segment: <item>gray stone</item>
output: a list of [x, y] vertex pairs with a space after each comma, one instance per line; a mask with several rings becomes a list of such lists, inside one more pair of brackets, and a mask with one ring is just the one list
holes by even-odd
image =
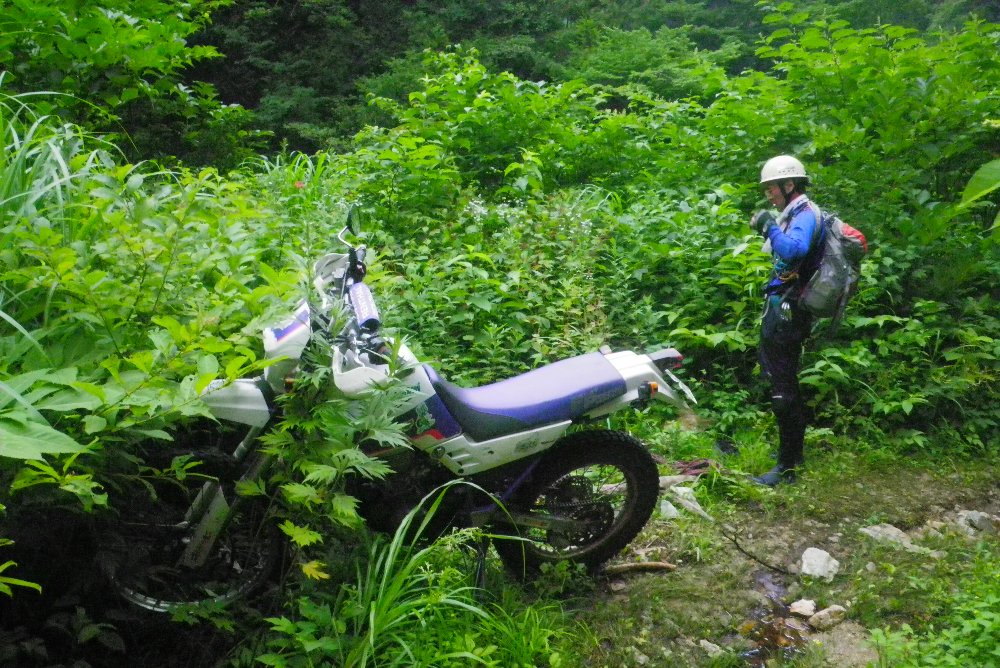
[[723, 649], [717, 645], [703, 638], [699, 643], [699, 644], [709, 657], [715, 658], [725, 653]]
[[861, 528], [860, 532], [871, 537], [876, 540], [882, 542], [890, 542], [900, 544], [905, 546], [912, 545], [912, 541], [906, 533], [891, 524], [880, 524]]
[[991, 534], [997, 533], [997, 529], [994, 525], [993, 518], [987, 513], [979, 511], [962, 511], [958, 514], [960, 521], [978, 531]]
[[847, 610], [842, 606], [837, 605], [833, 605], [816, 613], [808, 619], [809, 625], [820, 631], [824, 631], [834, 627], [841, 623], [846, 617]]
[[819, 643], [824, 648], [826, 655], [832, 659], [829, 665], [835, 665], [839, 668], [867, 668], [878, 665], [879, 658], [878, 654], [869, 641], [870, 634], [868, 630], [855, 622], [848, 620], [826, 632], [818, 632], [812, 636], [813, 642]]
[[791, 613], [804, 618], [809, 618], [816, 614], [816, 606], [815, 601], [808, 599], [801, 599], [794, 602], [790, 605], [789, 610]]
[[877, 541], [897, 545], [911, 552], [928, 554], [929, 550], [927, 548], [914, 544], [910, 536], [901, 530], [894, 526], [889, 524], [880, 524], [859, 529], [860, 532], [871, 537]]
[[696, 498], [693, 489], [689, 487], [679, 486], [674, 485], [667, 490], [677, 501], [683, 508], [704, 518], [710, 521], [715, 520], [703, 510]]
[[831, 581], [839, 570], [840, 565], [838, 561], [825, 551], [814, 547], [810, 547], [805, 550], [801, 559], [799, 571], [801, 575], [810, 576]]
[[668, 519], [673, 519], [679, 517], [680, 513], [675, 506], [666, 499], [662, 499], [659, 508], [659, 514], [661, 518]]

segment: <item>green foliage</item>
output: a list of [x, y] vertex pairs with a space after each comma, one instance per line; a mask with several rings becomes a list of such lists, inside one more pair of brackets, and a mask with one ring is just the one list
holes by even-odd
[[[54, 115], [59, 96], [4, 96], [0, 102], [0, 236], [0, 497], [13, 513], [29, 499], [100, 509], [113, 475], [137, 467], [135, 444], [157, 449], [178, 420], [204, 415], [199, 390], [262, 369], [258, 328], [307, 291], [301, 283], [310, 259], [329, 250], [349, 202], [361, 201], [376, 219], [367, 229], [372, 251], [370, 277], [391, 328], [453, 380], [478, 385], [606, 344], [643, 349], [671, 343], [688, 356], [680, 375], [693, 383], [712, 430], [744, 446], [733, 468], [766, 466], [769, 425], [753, 358], [767, 257], [745, 225], [760, 162], [777, 151], [801, 154], [815, 177], [815, 200], [864, 230], [872, 244], [860, 292], [839, 331], [819, 330], [804, 359], [802, 378], [815, 407], [810, 447], [832, 435], [846, 448], [965, 453], [995, 450], [1000, 321], [995, 313], [998, 279], [996, 151], [1000, 110], [996, 24], [970, 23], [959, 31], [929, 35], [887, 24], [858, 27], [784, 7], [767, 19], [756, 56], [769, 70], [725, 73], [731, 53], [695, 54], [691, 45], [730, 34], [644, 25], [636, 4], [612, 3], [632, 23], [619, 32], [580, 22], [560, 35], [574, 53], [535, 53], [526, 39], [511, 40], [506, 57], [556, 70], [554, 56], [587, 81], [543, 82], [491, 70], [489, 57], [462, 48], [401, 59], [396, 80], [367, 81], [376, 96], [368, 119], [382, 119], [349, 142], [335, 138], [341, 153], [288, 154], [248, 161], [242, 174], [135, 165], [109, 145]], [[449, 554], [393, 542], [367, 554], [352, 586], [329, 593], [331, 535], [359, 524], [349, 480], [387, 475], [386, 463], [361, 454], [358, 442], [404, 443], [390, 417], [402, 391], [391, 385], [348, 412], [348, 402], [327, 387], [329, 363], [320, 344], [285, 411], [285, 422], [264, 444], [288, 463], [270, 479], [246, 484], [244, 493], [275, 494], [286, 504], [281, 530], [301, 550], [295, 607], [273, 618], [272, 666], [328, 661], [566, 665], [554, 616], [476, 605]], [[309, 76], [307, 41], [336, 32], [355, 49], [369, 43], [345, 31], [349, 8], [341, 3], [246, 3], [232, 9], [277, 30], [269, 44], [250, 44], [252, 32], [239, 33], [250, 56], [288, 41], [300, 45], [283, 90], [267, 103], [275, 121], [317, 146], [337, 136], [319, 117], [348, 91], [319, 97], [299, 80]], [[714, 434], [689, 437], [655, 423], [659, 412], [625, 418], [667, 457], [708, 456]], [[495, 18], [515, 36], [529, 23], [558, 32], [559, 17], [583, 18], [576, 4], [548, 9], [505, 5]], [[226, 112], [213, 116], [214, 130], [195, 121], [214, 108], [208, 104], [193, 114], [190, 138], [212, 154], [238, 147]], [[427, 20], [429, 44], [458, 24], [468, 31], [491, 5], [458, 2]], [[654, 15], [679, 21], [690, 3], [644, 3]], [[981, 618], [983, 610], [962, 600], [955, 622]], [[715, 477], [708, 486], [749, 497], [729, 477]], [[700, 556], [704, 541], [685, 529], [684, 552]], [[188, 475], [180, 461], [162, 475]], [[937, 651], [930, 634], [913, 641]]]
[[[865, 231], [875, 245], [865, 270], [862, 295], [854, 302], [860, 314], [805, 359], [804, 383], [814, 388], [818, 414], [835, 420], [843, 411], [875, 418], [855, 425], [872, 436], [898, 429], [906, 446], [926, 447], [928, 433], [942, 430], [973, 446], [983, 441], [973, 433], [991, 423], [975, 399], [995, 376], [994, 321], [973, 297], [995, 281], [997, 247], [990, 238], [996, 180], [992, 163], [969, 171], [965, 156], [993, 138], [997, 101], [989, 94], [991, 78], [975, 74], [994, 54], [991, 28], [980, 24], [932, 43], [891, 25], [865, 30], [784, 13], [769, 20], [779, 27], [759, 53], [775, 60], [780, 77], [749, 73], [726, 80], [712, 104], [667, 102], [632, 89], [625, 112], [606, 111], [607, 98], [592, 88], [528, 85], [507, 74], [492, 75], [470, 55], [447, 54], [426, 61], [432, 71], [406, 107], [380, 99], [379, 104], [399, 118], [397, 127], [358, 135], [360, 184], [384, 220], [387, 269], [404, 276], [397, 308], [422, 351], [463, 376], [463, 359], [473, 360], [477, 378], [499, 377], [547, 359], [586, 350], [602, 340], [643, 347], [659, 341], [680, 345], [711, 378], [717, 364], [741, 384], [751, 385], [756, 331], [760, 288], [768, 271], [767, 260], [742, 221], [751, 202], [747, 188], [733, 183], [754, 183], [757, 161], [778, 150], [794, 150], [812, 158], [822, 206], [840, 211]], [[529, 265], [537, 276], [573, 263], [581, 280], [532, 280], [526, 298], [511, 300]], [[551, 330], [568, 304], [586, 304], [553, 347], [532, 323]], [[978, 323], [970, 329], [930, 314], [957, 308]], [[566, 184], [589, 181], [604, 187], [565, 192]], [[925, 94], [911, 83], [920, 74], [935, 83]], [[495, 349], [507, 353], [492, 365], [483, 363]], [[467, 352], [450, 345], [457, 337], [472, 346]], [[753, 154], [730, 150], [735, 137]], [[918, 190], [926, 194], [908, 200], [897, 194]], [[885, 103], [874, 99], [888, 90], [898, 91]], [[887, 234], [906, 242], [880, 245]], [[413, 230], [419, 230], [420, 243], [406, 243]], [[957, 424], [974, 417], [974, 430]]]
[[186, 2], [180, 5], [153, 0], [126, 3], [63, 3], [46, 0], [21, 0], [7, 5], [0, 23], [0, 65], [14, 77], [20, 90], [58, 90], [84, 102], [97, 103], [111, 108], [142, 96], [162, 93], [171, 76], [195, 60], [218, 55], [214, 49], [188, 46], [183, 39], [202, 27], [209, 12], [224, 4], [218, 0]]
[[476, 590], [467, 583], [471, 571], [459, 555], [481, 537], [469, 532], [456, 533], [429, 545], [423, 536], [440, 507], [446, 489], [435, 491], [409, 513], [391, 539], [375, 538], [358, 564], [353, 578], [332, 592], [310, 588], [296, 602], [293, 614], [266, 620], [271, 624], [270, 652], [256, 658], [265, 665], [285, 667], [331, 664], [348, 667], [389, 664], [419, 666], [563, 666], [561, 655], [552, 642], [560, 634], [550, 629], [555, 616], [554, 610], [542, 607], [497, 606], [485, 606], [475, 599]]
[[[250, 232], [258, 218], [245, 191], [235, 182], [224, 181], [213, 172], [156, 173], [143, 166], [116, 163], [114, 153], [78, 129], [37, 114], [27, 96], [5, 97], [0, 108], [3, 117], [5, 196], [0, 213], [0, 234], [6, 239], [2, 256], [0, 300], [5, 328], [1, 337], [3, 394], [0, 419], [4, 433], [4, 465], [15, 490], [57, 488], [74, 494], [88, 507], [104, 499], [93, 477], [109, 455], [104, 445], [166, 436], [162, 428], [181, 417], [205, 413], [197, 395], [214, 378], [231, 379], [259, 368], [256, 335], [242, 329], [265, 312], [287, 285], [279, 272], [272, 272], [270, 285], [261, 280], [255, 263], [267, 244]], [[20, 470], [17, 461], [52, 459]]]
[[[405, 107], [388, 99], [375, 99], [376, 104], [397, 118], [399, 124], [391, 136], [400, 147], [407, 162], [426, 169], [457, 169], [467, 184], [475, 184], [491, 190], [506, 186], [500, 193], [517, 195], [526, 191], [529, 185], [534, 189], [588, 181], [590, 171], [602, 165], [585, 165], [586, 159], [595, 155], [590, 149], [593, 135], [602, 133], [603, 129], [590, 127], [598, 119], [595, 103], [599, 98], [593, 90], [575, 83], [558, 85], [521, 81], [509, 73], [493, 74], [472, 53], [430, 54], [424, 66], [430, 71], [422, 81], [420, 90], [412, 92]], [[379, 159], [387, 159], [398, 168], [400, 161], [382, 147]], [[374, 144], [380, 137], [361, 137], [365, 144]], [[525, 169], [530, 163], [538, 172]]]
[[[16, 566], [16, 561], [8, 560], [0, 565], [0, 592], [9, 596], [13, 595], [12, 586], [30, 588], [41, 593], [41, 588], [39, 584], [1, 574], [9, 569]], [[12, 545], [13, 541], [0, 536], [0, 547]]]
[[[114, 0], [66, 3], [49, 0], [20, 0], [6, 4], [0, 22], [0, 68], [6, 75], [5, 85], [19, 92], [50, 91], [61, 95], [35, 102], [41, 114], [57, 114], [72, 122], [119, 136], [123, 127], [131, 136], [126, 143], [141, 156], [186, 154], [196, 162], [215, 161], [223, 163], [232, 157], [224, 151], [240, 151], [256, 143], [256, 134], [246, 129], [248, 119], [242, 110], [221, 104], [208, 84], [180, 85], [180, 72], [198, 61], [219, 56], [214, 47], [190, 45], [187, 40], [208, 23], [209, 13], [229, 4], [232, 0], [194, 0], [178, 3], [150, 0], [124, 3]], [[170, 133], [155, 131], [163, 122], [170, 122]], [[156, 139], [164, 140], [164, 146], [150, 143]]]
[[[374, 443], [382, 447], [408, 448], [408, 442], [403, 435], [403, 425], [394, 422], [393, 418], [410, 390], [392, 376], [382, 388], [356, 400], [347, 399], [331, 382], [332, 346], [318, 325], [317, 331], [303, 355], [302, 370], [297, 374], [293, 391], [282, 396], [283, 411], [280, 423], [261, 438], [265, 451], [287, 460], [289, 464], [266, 481], [269, 488], [278, 487], [288, 508], [288, 518], [280, 527], [296, 546], [303, 548], [324, 543], [324, 536], [345, 526], [358, 528], [361, 522], [357, 512], [357, 500], [347, 491], [347, 482], [353, 476], [379, 480], [392, 472], [385, 460], [369, 457], [357, 447], [361, 443]], [[315, 579], [324, 577], [314, 564], [304, 574]]]
[[[1000, 630], [1000, 616], [997, 612], [1000, 601], [1000, 579], [998, 575], [996, 553], [987, 545], [981, 545], [973, 555], [969, 572], [955, 591], [927, 592], [944, 612], [935, 622], [920, 631], [905, 623], [898, 631], [878, 630], [873, 632], [873, 640], [879, 648], [880, 664], [912, 668], [928, 666], [996, 665], [998, 658], [996, 638]], [[911, 586], [920, 589], [933, 586], [933, 581], [912, 579]]]
[[725, 50], [705, 52], [696, 50], [687, 29], [661, 28], [654, 34], [645, 29], [627, 31], [618, 29], [603, 29], [594, 45], [576, 50], [568, 61], [562, 74], [564, 78], [580, 78], [589, 83], [616, 86], [635, 84], [664, 99], [679, 99], [691, 97], [707, 100], [717, 93], [725, 77], [724, 70], [718, 65], [728, 58]]
[[196, 38], [201, 45], [226, 54], [226, 60], [200, 61], [191, 72], [191, 77], [214, 83], [224, 101], [256, 110], [256, 127], [266, 129], [274, 138], [272, 149], [284, 142], [297, 149], [311, 151], [334, 144], [338, 145], [372, 119], [357, 91], [357, 79], [380, 69], [383, 61], [401, 54], [401, 45], [407, 41], [412, 29], [403, 20], [400, 3], [344, 3], [337, 0], [314, 0], [310, 2], [266, 2], [262, 0], [236, 0], [213, 12], [212, 21]]
[[[456, 571], [436, 573], [426, 568], [434, 550], [441, 547], [418, 547], [414, 542], [426, 526], [443, 497], [439, 494], [429, 505], [428, 512], [421, 520], [418, 507], [409, 514], [388, 544], [374, 543], [363, 565], [359, 565], [354, 582], [341, 587], [335, 601], [321, 604], [315, 597], [299, 599], [296, 621], [285, 617], [268, 619], [276, 636], [272, 644], [278, 651], [258, 658], [266, 665], [293, 666], [331, 662], [344, 666], [368, 666], [395, 654], [400, 659], [412, 654], [410, 646], [415, 628], [428, 618], [446, 624], [452, 608], [482, 617], [487, 615], [471, 602], [468, 586], [461, 584]], [[474, 653], [462, 651], [454, 654], [444, 651], [438, 655], [443, 660], [476, 658]]]

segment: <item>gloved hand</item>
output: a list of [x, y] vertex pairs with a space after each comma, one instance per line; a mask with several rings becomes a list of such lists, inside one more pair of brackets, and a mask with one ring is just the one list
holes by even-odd
[[769, 228], [776, 225], [776, 220], [772, 212], [768, 210], [760, 210], [753, 215], [750, 222], [751, 229], [762, 236], [767, 237]]

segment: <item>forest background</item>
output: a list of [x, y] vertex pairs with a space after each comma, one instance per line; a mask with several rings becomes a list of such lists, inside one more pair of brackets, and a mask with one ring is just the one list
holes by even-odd
[[[0, 498], [7, 519], [2, 548], [18, 555], [0, 565], [0, 589], [43, 614], [39, 628], [26, 623], [7, 629], [2, 651], [18, 665], [47, 665], [51, 655], [110, 665], [108, 655], [128, 663], [123, 625], [99, 615], [81, 594], [99, 586], [80, 573], [45, 590], [74, 592], [45, 606], [31, 604], [52, 563], [80, 562], [75, 543], [37, 549], [38, 534], [55, 534], [66, 517], [108, 512], [106, 489], [137, 443], [162, 438], [176, 422], [202, 412], [196, 392], [216, 378], [232, 379], [258, 368], [260, 326], [299, 298], [307, 260], [328, 250], [350, 204], [362, 205], [369, 221], [373, 281], [394, 330], [457, 381], [480, 384], [601, 346], [677, 345], [697, 396], [704, 429], [696, 433], [662, 426], [669, 413], [655, 410], [617, 425], [635, 431], [668, 460], [711, 454], [718, 438], [735, 442], [741, 456], [726, 463], [733, 475], [698, 488], [704, 502], [722, 507], [762, 501], [738, 477], [767, 467], [767, 443], [775, 439], [754, 358], [761, 287], [768, 259], [745, 225], [749, 212], [762, 202], [755, 180], [766, 157], [786, 151], [802, 157], [815, 181], [815, 199], [863, 230], [872, 244], [861, 290], [836, 332], [824, 331], [812, 343], [802, 365], [816, 426], [809, 431], [817, 469], [839, 476], [847, 454], [888, 469], [997, 462], [998, 188], [1000, 188], [1000, 8], [988, 1], [748, 2], [5, 1], [0, 15]], [[301, 545], [313, 565], [287, 582], [284, 609], [266, 622], [248, 611], [206, 613], [222, 638], [197, 649], [245, 666], [337, 664], [370, 635], [315, 564], [332, 564], [331, 541]], [[533, 598], [504, 601], [510, 627], [476, 625], [460, 611], [434, 607], [398, 643], [372, 648], [377, 661], [407, 649], [427, 665], [577, 665], [603, 651], [566, 640], [571, 621]], [[1000, 598], [995, 551], [956, 568], [934, 615], [872, 609], [868, 627], [886, 626], [885, 657], [916, 664], [948, 644], [967, 644], [966, 659], [994, 651], [1000, 620], [988, 608], [968, 605], [967, 592]], [[288, 518], [323, 535], [356, 519], [333, 492], [327, 507], [272, 489], [288, 504]], [[447, 555], [434, 585], [447, 588], [462, 578]], [[916, 586], [912, 609], [930, 605]]]

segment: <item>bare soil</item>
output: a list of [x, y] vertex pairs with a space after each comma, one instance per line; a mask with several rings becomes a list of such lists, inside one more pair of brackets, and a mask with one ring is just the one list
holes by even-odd
[[[677, 520], [654, 518], [619, 563], [659, 559], [678, 565], [674, 571], [608, 577], [601, 581], [596, 599], [580, 610], [577, 618], [594, 633], [594, 650], [586, 659], [587, 666], [805, 666], [850, 668], [880, 665], [877, 651], [870, 641], [871, 627], [897, 626], [906, 619], [906, 610], [890, 615], [869, 600], [896, 558], [926, 578], [934, 567], [909, 554], [876, 544], [858, 529], [885, 522], [907, 531], [965, 509], [1000, 514], [1000, 489], [995, 464], [973, 461], [951, 465], [947, 471], [930, 471], [925, 467], [895, 463], [884, 467], [848, 457], [824, 462], [817, 474], [806, 473], [797, 484], [780, 486], [772, 492], [718, 478], [703, 477], [699, 484], [732, 487], [721, 490], [725, 502], [711, 503], [720, 490], [716, 488], [706, 507], [714, 523], [683, 512]], [[816, 631], [787, 611], [787, 605], [802, 597], [816, 600], [817, 610], [835, 604], [847, 608], [847, 621], [825, 632]], [[798, 563], [806, 547], [822, 548], [841, 563], [840, 573], [829, 583], [798, 577]]]

